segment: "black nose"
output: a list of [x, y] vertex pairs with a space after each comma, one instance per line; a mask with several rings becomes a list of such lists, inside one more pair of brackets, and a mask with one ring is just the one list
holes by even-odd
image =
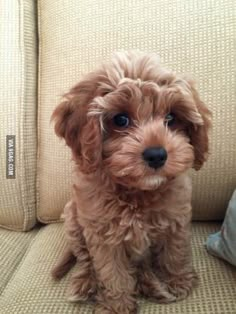
[[164, 165], [166, 161], [167, 157], [167, 153], [165, 149], [162, 147], [150, 147], [146, 149], [145, 149], [143, 153], [143, 158], [147, 163], [149, 166], [150, 167], [156, 169]]

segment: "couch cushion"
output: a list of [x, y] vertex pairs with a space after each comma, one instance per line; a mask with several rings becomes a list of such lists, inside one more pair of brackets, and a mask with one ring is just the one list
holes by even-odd
[[121, 49], [137, 49], [156, 52], [160, 54], [165, 64], [177, 71], [190, 73], [194, 74], [198, 84], [201, 96], [213, 111], [214, 119], [211, 140], [211, 154], [209, 162], [202, 171], [193, 175], [194, 181], [194, 218], [199, 219], [216, 219], [223, 218], [227, 203], [234, 188], [236, 177], [236, 150], [235, 121], [236, 117], [235, 104], [235, 83], [234, 76], [236, 63], [234, 49], [234, 39], [236, 35], [236, 20], [233, 15], [235, 5], [234, 0], [212, 2], [212, 0], [198, 1], [193, 0], [171, 1], [151, 0], [129, 1], [124, 0], [114, 1], [104, 0], [100, 1], [90, 0], [82, 1], [72, 0], [67, 2], [60, 0], [39, 0], [38, 4], [39, 12], [40, 66], [39, 87], [39, 171], [38, 184], [39, 188], [37, 217], [44, 222], [54, 221], [58, 219], [63, 207], [70, 196], [71, 172], [72, 166], [69, 149], [54, 135], [53, 126], [49, 122], [52, 111], [59, 102], [62, 94], [78, 81], [82, 75], [93, 69], [102, 61], [109, 59], [113, 51]]
[[37, 233], [38, 229], [35, 228], [33, 231], [27, 233], [23, 233], [6, 230], [0, 228], [0, 295], [10, 279], [16, 270], [24, 255], [30, 243]]
[[[22, 1], [14, 0], [1, 1], [0, 20], [0, 91], [0, 176], [1, 180], [0, 189], [0, 225], [10, 229], [19, 230], [27, 230], [34, 226], [36, 219], [36, 199], [35, 195], [36, 169], [36, 83], [37, 53], [36, 40], [37, 34], [36, 29], [35, 2], [31, 0]], [[11, 151], [11, 145], [15, 145], [15, 152]], [[14, 161], [10, 159], [14, 156]], [[15, 160], [15, 170], [13, 165]], [[6, 162], [9, 157], [9, 163]]]
[[[51, 224], [41, 229], [31, 243], [26, 254], [16, 272], [5, 289], [0, 299], [0, 308], [4, 308], [6, 313], [28, 314], [35, 313], [48, 313], [52, 314], [65, 313], [92, 313], [93, 304], [82, 304], [68, 303], [66, 299], [66, 290], [71, 273], [58, 282], [54, 282], [50, 276], [50, 271], [55, 264], [58, 256], [65, 247], [64, 232], [63, 234], [62, 224]], [[228, 264], [208, 254], [204, 247], [204, 243], [209, 233], [213, 232], [219, 228], [218, 224], [195, 223], [193, 229], [193, 251], [194, 265], [200, 276], [200, 286], [185, 300], [176, 304], [166, 305], [159, 305], [142, 300], [140, 300], [141, 314], [152, 314], [156, 313], [165, 314], [185, 314], [194, 313], [198, 314], [202, 313], [215, 314], [231, 314], [236, 313], [236, 275], [235, 268]]]

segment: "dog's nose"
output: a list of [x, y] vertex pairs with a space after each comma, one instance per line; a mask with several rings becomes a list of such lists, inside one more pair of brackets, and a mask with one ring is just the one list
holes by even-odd
[[166, 161], [167, 157], [167, 153], [165, 149], [162, 147], [150, 147], [146, 149], [145, 149], [143, 153], [143, 158], [147, 163], [149, 166], [150, 167], [156, 169], [164, 165]]

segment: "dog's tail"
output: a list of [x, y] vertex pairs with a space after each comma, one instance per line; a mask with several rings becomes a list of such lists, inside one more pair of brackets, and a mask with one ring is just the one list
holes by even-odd
[[69, 272], [69, 271], [74, 265], [76, 261], [76, 258], [71, 251], [72, 250], [67, 249], [63, 254], [54, 268], [52, 269], [51, 274], [54, 279], [61, 279], [65, 274]]

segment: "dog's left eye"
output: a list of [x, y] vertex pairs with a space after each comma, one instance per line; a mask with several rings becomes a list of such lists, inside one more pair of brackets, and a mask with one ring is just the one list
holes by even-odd
[[168, 113], [165, 117], [164, 121], [166, 125], [167, 124], [168, 126], [172, 126], [175, 122], [175, 115], [172, 113]]
[[124, 127], [128, 127], [130, 123], [130, 120], [127, 114], [123, 113], [119, 113], [121, 114], [118, 114], [113, 117], [113, 121], [116, 126], [126, 128]]

